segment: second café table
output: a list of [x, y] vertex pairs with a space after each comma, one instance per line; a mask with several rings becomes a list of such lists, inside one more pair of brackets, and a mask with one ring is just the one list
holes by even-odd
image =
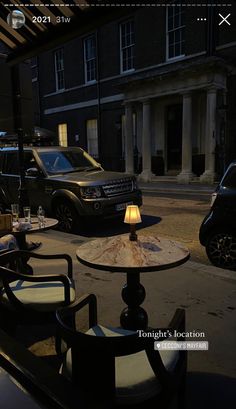
[[121, 326], [126, 329], [136, 330], [139, 329], [146, 329], [148, 325], [148, 316], [145, 310], [140, 306], [144, 300], [146, 295], [144, 287], [140, 282], [140, 273], [163, 270], [178, 266], [186, 262], [190, 258], [189, 250], [180, 243], [160, 237], [154, 236], [138, 236], [138, 241], [130, 241], [128, 235], [122, 235], [106, 238], [101, 238], [84, 243], [77, 250], [76, 254], [79, 261], [84, 264], [95, 269], [113, 272], [119, 272], [126, 273], [127, 277], [127, 281], [122, 290], [122, 297], [127, 306], [121, 313], [120, 318]]
[[[57, 219], [49, 218], [45, 218], [44, 223], [44, 227], [39, 227], [39, 225], [37, 217], [32, 217], [31, 220], [31, 228], [26, 230], [17, 230], [14, 226], [10, 233], [14, 235], [16, 237], [18, 245], [21, 251], [22, 250], [28, 250], [28, 248], [26, 240], [26, 234], [39, 233], [46, 230], [56, 227], [58, 225], [58, 221]], [[23, 218], [18, 220], [23, 221]]]
[[[26, 230], [23, 230], [19, 231], [14, 226], [12, 230], [13, 231], [9, 232], [15, 236], [20, 250], [29, 250], [29, 247], [27, 242], [26, 241], [26, 235], [29, 234], [35, 233], [39, 233], [43, 231], [48, 230], [57, 226], [58, 225], [58, 221], [57, 219], [49, 218], [45, 218], [44, 223], [44, 227], [39, 227], [38, 219], [33, 217], [31, 219], [31, 228]], [[22, 259], [21, 269], [23, 273], [28, 274], [32, 274], [32, 267], [28, 264], [26, 259]], [[20, 219], [21, 222], [24, 219]]]

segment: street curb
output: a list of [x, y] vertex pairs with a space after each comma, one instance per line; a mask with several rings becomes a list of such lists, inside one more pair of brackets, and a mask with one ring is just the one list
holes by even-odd
[[215, 191], [207, 191], [191, 190], [173, 189], [168, 189], [152, 188], [144, 187], [140, 186], [141, 191], [145, 192], [154, 193], [169, 193], [182, 194], [186, 195], [191, 194], [203, 195], [205, 196], [210, 195]]
[[230, 282], [236, 283], [236, 271], [229, 270], [218, 268], [214, 266], [209, 266], [204, 264], [191, 261], [188, 261], [187, 264], [193, 269], [201, 272], [205, 274], [205, 273], [219, 278]]

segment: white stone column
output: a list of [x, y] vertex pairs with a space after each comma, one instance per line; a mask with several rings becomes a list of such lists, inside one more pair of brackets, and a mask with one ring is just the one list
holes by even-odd
[[177, 177], [178, 183], [189, 183], [193, 177], [192, 168], [192, 97], [190, 92], [183, 94], [183, 103], [182, 126], [182, 169], [180, 173]]
[[128, 173], [134, 173], [134, 167], [133, 148], [133, 119], [132, 104], [130, 103], [125, 103], [125, 171]]
[[151, 171], [151, 105], [150, 100], [147, 100], [143, 101], [143, 124], [142, 145], [142, 173], [140, 174], [139, 179], [146, 182], [151, 181], [152, 177], [154, 176]]
[[139, 154], [141, 154], [142, 148], [142, 137], [143, 121], [143, 117], [142, 106], [143, 105], [139, 104], [136, 109], [137, 121], [137, 145], [139, 152]]
[[200, 181], [203, 183], [208, 183], [213, 184], [215, 177], [215, 157], [216, 135], [216, 111], [217, 93], [217, 89], [214, 87], [207, 89], [207, 97], [206, 116], [206, 120], [205, 143], [205, 169], [204, 173], [200, 177]]

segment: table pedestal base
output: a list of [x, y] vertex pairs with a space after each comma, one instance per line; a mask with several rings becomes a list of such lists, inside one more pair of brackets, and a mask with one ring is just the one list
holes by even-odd
[[145, 289], [140, 283], [140, 277], [139, 273], [127, 273], [127, 282], [122, 290], [122, 298], [128, 307], [123, 310], [121, 314], [120, 319], [121, 326], [125, 329], [135, 330], [142, 329], [146, 329], [148, 325], [148, 316], [146, 312], [140, 305], [144, 301], [146, 293], [145, 294]]
[[133, 308], [125, 308], [122, 312], [120, 316], [120, 323], [123, 329], [136, 330], [141, 329], [139, 330], [144, 330], [147, 328], [148, 322], [148, 317], [147, 312], [141, 307], [139, 307], [135, 309]]
[[[20, 273], [25, 274], [32, 275], [33, 273], [33, 268], [27, 263], [29, 259], [29, 257], [24, 257], [19, 261], [18, 262], [18, 268]], [[19, 232], [17, 236], [16, 237], [19, 249], [22, 250], [29, 250], [28, 245], [28, 244], [26, 241], [26, 232]]]

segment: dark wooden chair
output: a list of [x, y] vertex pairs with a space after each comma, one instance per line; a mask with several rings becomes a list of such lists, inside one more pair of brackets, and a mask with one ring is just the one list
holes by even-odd
[[58, 374], [56, 370], [44, 362], [41, 357], [36, 356], [13, 338], [0, 329], [0, 382], [1, 408], [6, 409], [16, 409], [20, 408], [25, 409], [85, 409], [82, 397], [73, 387], [70, 382]]
[[[17, 250], [6, 252], [0, 256], [0, 326], [10, 333], [13, 334], [18, 324], [29, 324], [33, 325], [37, 324], [56, 323], [55, 311], [59, 308], [74, 302], [75, 298], [75, 293], [72, 269], [72, 260], [70, 256], [65, 254], [47, 255], [43, 255], [25, 251]], [[20, 264], [16, 262], [23, 258], [34, 258], [42, 260], [64, 260], [67, 264], [67, 275], [62, 273], [42, 275], [27, 275], [6, 267], [9, 263], [16, 264], [18, 269]]]
[[[184, 409], [184, 400], [185, 380], [187, 364], [187, 356], [186, 351], [162, 350], [154, 350], [154, 339], [150, 337], [140, 337], [138, 331], [130, 331], [119, 328], [108, 328], [97, 324], [97, 304], [95, 295], [91, 294], [85, 296], [69, 306], [56, 311], [60, 334], [67, 344], [68, 348], [61, 369], [62, 374], [83, 390], [91, 408], [96, 407], [106, 408], [121, 407], [148, 408], [161, 408], [168, 407], [173, 398], [176, 398], [180, 409]], [[177, 309], [168, 328], [162, 329], [162, 333], [168, 330], [173, 333], [175, 329], [181, 332], [185, 330], [185, 310]], [[89, 315], [89, 330], [85, 333], [76, 328], [77, 323], [76, 312], [88, 307]], [[164, 342], [164, 338], [157, 341]]]

